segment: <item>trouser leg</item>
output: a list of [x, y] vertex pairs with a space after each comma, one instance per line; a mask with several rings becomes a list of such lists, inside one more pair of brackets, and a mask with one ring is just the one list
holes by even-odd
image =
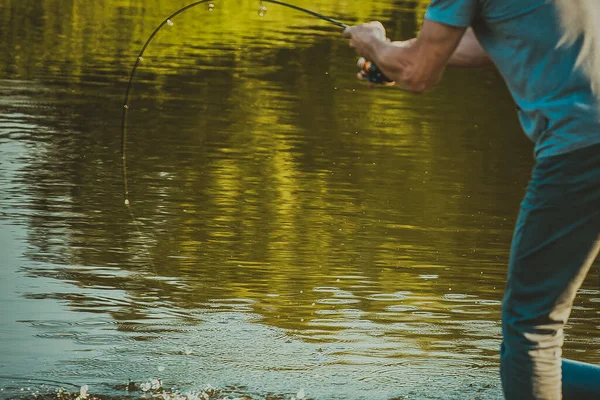
[[563, 399], [568, 400], [596, 400], [600, 399], [600, 386], [599, 382], [600, 376], [600, 366], [563, 359], [562, 364], [562, 386]]
[[[571, 311], [574, 298], [599, 250], [600, 240], [600, 146], [544, 160], [536, 165], [521, 208], [514, 235], [506, 290], [503, 302], [502, 318], [503, 342], [501, 352], [501, 376], [506, 399], [536, 399], [553, 400], [562, 398], [561, 352], [563, 341], [563, 329]], [[600, 370], [584, 369], [596, 377], [585, 382], [594, 393], [600, 393]], [[573, 377], [572, 372], [583, 365], [565, 363], [566, 376]], [[577, 382], [571, 380], [564, 389], [576, 390]]]

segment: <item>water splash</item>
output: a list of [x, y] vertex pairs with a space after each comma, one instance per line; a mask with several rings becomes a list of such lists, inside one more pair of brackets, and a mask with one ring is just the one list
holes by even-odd
[[80, 389], [80, 393], [76, 400], [85, 400], [89, 398], [89, 394], [88, 393], [89, 389], [88, 385], [83, 385]]
[[[88, 385], [84, 385], [80, 387], [79, 393], [72, 393], [60, 386], [56, 391], [53, 397], [58, 400], [100, 400], [97, 396], [90, 394]], [[35, 393], [33, 398], [48, 398], [44, 394]]]
[[168, 18], [167, 23], [169, 26], [173, 26], [175, 24], [169, 19]]
[[155, 378], [151, 380], [152, 381], [141, 383], [140, 386], [140, 390], [144, 392], [153, 391], [158, 391], [162, 389], [162, 382], [160, 378]]

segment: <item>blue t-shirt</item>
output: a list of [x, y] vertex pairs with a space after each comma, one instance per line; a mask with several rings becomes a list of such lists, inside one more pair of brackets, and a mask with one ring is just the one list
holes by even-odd
[[552, 1], [544, 0], [432, 0], [424, 17], [429, 20], [457, 27], [472, 27], [478, 39], [503, 76], [519, 109], [519, 116], [524, 132], [535, 142], [535, 153], [538, 158], [565, 153], [600, 142], [600, 120], [597, 100], [591, 90], [590, 80], [575, 64], [581, 45], [581, 40], [570, 46], [556, 47], [562, 35], [556, 9]]

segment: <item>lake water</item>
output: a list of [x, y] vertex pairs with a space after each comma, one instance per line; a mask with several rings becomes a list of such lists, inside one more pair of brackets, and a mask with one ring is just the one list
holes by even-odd
[[[131, 92], [127, 130], [127, 181], [131, 206], [126, 208], [121, 163], [121, 116], [128, 75], [145, 40], [168, 15], [188, 3], [180, 0], [0, 0], [0, 398], [75, 398], [84, 384], [99, 399], [163, 396], [262, 399], [501, 399], [498, 372], [500, 306], [512, 229], [532, 164], [532, 146], [521, 132], [506, 85], [494, 70], [447, 70], [443, 82], [432, 92], [417, 97], [393, 88], [370, 88], [355, 80], [356, 57], [335, 25], [267, 2], [267, 15], [260, 17], [256, 0], [219, 1], [189, 9], [163, 28], [145, 52]], [[427, 2], [299, 0], [294, 3], [350, 23], [380, 19], [394, 40], [408, 39], [417, 31]], [[568, 328], [565, 356], [600, 364], [597, 270], [585, 282]]]

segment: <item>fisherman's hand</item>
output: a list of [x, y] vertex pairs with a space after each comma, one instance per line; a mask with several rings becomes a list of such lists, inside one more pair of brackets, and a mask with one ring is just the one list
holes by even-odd
[[386, 33], [385, 29], [381, 23], [377, 21], [367, 23], [346, 28], [343, 33], [343, 37], [349, 39], [349, 45], [357, 52], [359, 56], [364, 57], [368, 59], [371, 54], [373, 43], [377, 41], [386, 41]]
[[357, 75], [357, 79], [369, 82], [370, 86], [389, 85], [394, 85], [394, 81], [391, 81], [380, 72], [376, 66], [369, 61], [369, 56], [373, 51], [373, 43], [380, 41], [390, 41], [386, 36], [385, 28], [380, 22], [374, 21], [369, 23], [346, 28], [342, 35], [349, 40], [350, 47], [354, 48], [361, 57], [358, 61], [358, 66], [360, 70]]

